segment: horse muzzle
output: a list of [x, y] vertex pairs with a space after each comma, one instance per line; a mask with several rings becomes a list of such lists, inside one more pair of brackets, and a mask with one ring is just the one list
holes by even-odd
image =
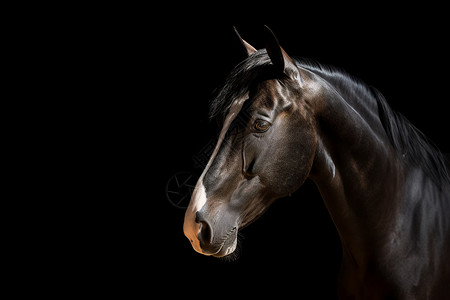
[[206, 208], [206, 192], [200, 180], [195, 189], [189, 206], [187, 209], [183, 227], [184, 233], [191, 243], [194, 250], [201, 254], [219, 257], [225, 256], [231, 254], [236, 249], [237, 243], [237, 237], [238, 227], [236, 223], [236, 218], [225, 210], [220, 213], [212, 212], [208, 212]]

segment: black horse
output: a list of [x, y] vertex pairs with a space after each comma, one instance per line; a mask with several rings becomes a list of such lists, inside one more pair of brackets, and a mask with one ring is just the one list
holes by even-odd
[[275, 199], [294, 193], [309, 176], [318, 188], [340, 236], [343, 249], [342, 264], [339, 279], [339, 295], [343, 299], [450, 299], [450, 178], [445, 158], [438, 149], [427, 141], [426, 137], [401, 115], [393, 111], [379, 92], [341, 71], [313, 62], [291, 58], [280, 46], [272, 31], [265, 27], [266, 49], [256, 50], [236, 33], [248, 55], [231, 73], [221, 91], [211, 105], [211, 116], [222, 120], [222, 127], [216, 147], [194, 190], [184, 221], [184, 232], [198, 253], [219, 257], [230, 255], [236, 248], [238, 230], [260, 217]]

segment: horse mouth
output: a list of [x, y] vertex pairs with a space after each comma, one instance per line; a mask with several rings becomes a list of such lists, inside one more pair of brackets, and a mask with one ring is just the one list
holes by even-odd
[[237, 227], [233, 227], [222, 239], [223, 239], [222, 243], [220, 245], [219, 249], [216, 253], [212, 254], [212, 256], [217, 257], [223, 257], [233, 253], [236, 248], [237, 244]]

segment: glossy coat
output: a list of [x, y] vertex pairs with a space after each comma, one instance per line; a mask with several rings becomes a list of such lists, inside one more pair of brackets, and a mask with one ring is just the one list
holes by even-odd
[[450, 299], [450, 181], [444, 157], [422, 134], [403, 117], [390, 109], [386, 101], [380, 93], [341, 71], [312, 62], [292, 58], [282, 49], [273, 33], [266, 27], [266, 48], [258, 51], [238, 36], [248, 57], [234, 69], [211, 107], [211, 115], [222, 121], [222, 128], [216, 148], [198, 182], [185, 216], [184, 232], [198, 253], [220, 257], [231, 254], [236, 248], [238, 231], [258, 218], [277, 199], [295, 192], [309, 176], [316, 184], [338, 231], [343, 249], [342, 265], [339, 280], [339, 295], [341, 299]]

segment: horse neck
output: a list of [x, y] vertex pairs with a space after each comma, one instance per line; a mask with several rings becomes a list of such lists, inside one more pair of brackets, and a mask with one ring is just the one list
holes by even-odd
[[311, 172], [310, 177], [317, 185], [341, 238], [344, 249], [348, 249], [354, 257], [367, 255], [369, 249], [379, 237], [381, 233], [380, 226], [384, 228], [395, 220], [395, 198], [399, 198], [398, 191], [403, 172], [394, 152], [383, 132], [382, 126], [375, 113], [371, 113], [366, 110], [362, 112], [357, 103], [346, 100], [335, 90], [328, 89], [320, 104], [320, 109], [317, 113], [317, 128], [318, 138], [316, 156]]

